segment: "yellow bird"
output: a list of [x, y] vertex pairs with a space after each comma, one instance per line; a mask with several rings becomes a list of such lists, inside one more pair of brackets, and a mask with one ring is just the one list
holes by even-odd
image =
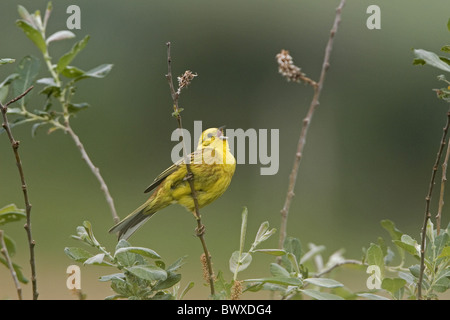
[[[234, 156], [230, 153], [229, 145], [222, 128], [209, 128], [203, 132], [199, 140], [197, 150], [192, 153], [187, 157], [190, 159], [190, 167], [193, 174], [194, 187], [197, 194], [198, 204], [200, 208], [204, 207], [214, 201], [222, 195], [228, 187], [230, 183], [235, 170], [236, 162]], [[186, 178], [187, 171], [184, 159], [182, 159], [158, 175], [145, 192], [149, 192], [156, 188], [154, 192], [146, 202], [125, 218], [109, 230], [110, 233], [118, 233], [119, 239], [127, 239], [155, 213], [173, 203], [177, 203], [185, 207], [195, 215], [195, 207], [189, 183]]]

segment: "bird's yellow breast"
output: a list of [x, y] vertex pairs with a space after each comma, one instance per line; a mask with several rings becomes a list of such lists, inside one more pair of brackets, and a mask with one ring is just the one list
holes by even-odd
[[[230, 183], [235, 170], [236, 163], [233, 155], [226, 148], [224, 151], [215, 149], [216, 152], [204, 152], [205, 159], [199, 163], [193, 162], [190, 167], [194, 177], [194, 186], [197, 196], [198, 204], [200, 208], [204, 207], [219, 198], [226, 190]], [[171, 203], [178, 203], [193, 212], [195, 208], [189, 183], [186, 179], [187, 170], [185, 165], [181, 165], [176, 171], [169, 175], [155, 193], [153, 198], [155, 202], [168, 204]]]

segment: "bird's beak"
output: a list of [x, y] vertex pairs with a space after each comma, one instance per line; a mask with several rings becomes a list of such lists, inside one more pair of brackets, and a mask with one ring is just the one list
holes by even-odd
[[228, 139], [229, 138], [224, 135], [226, 126], [222, 126], [218, 128], [218, 132], [217, 134], [219, 138], [219, 139], [224, 140]]

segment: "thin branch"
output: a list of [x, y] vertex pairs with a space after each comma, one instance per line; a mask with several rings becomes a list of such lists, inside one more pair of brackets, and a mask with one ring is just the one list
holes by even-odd
[[14, 139], [8, 120], [7, 113], [8, 106], [13, 103], [24, 97], [28, 93], [30, 92], [33, 87], [31, 87], [23, 93], [10, 101], [4, 106], [0, 101], [0, 107], [3, 119], [3, 127], [7, 133], [14, 153], [20, 177], [22, 190], [23, 192], [25, 205], [26, 215], [26, 223], [24, 227], [26, 231], [28, 240], [30, 255], [31, 277], [32, 282], [33, 300], [37, 300], [38, 296], [36, 276], [36, 269], [34, 249], [35, 245], [35, 241], [33, 240], [31, 228], [31, 205], [29, 199], [27, 185], [25, 179], [22, 163], [20, 157], [18, 150], [20, 142]]
[[433, 189], [435, 182], [436, 173], [442, 156], [443, 150], [446, 144], [446, 138], [447, 134], [450, 124], [450, 108], [447, 114], [447, 120], [446, 124], [443, 129], [443, 133], [438, 151], [435, 162], [433, 166], [432, 171], [428, 192], [426, 196], [425, 216], [422, 229], [421, 249], [420, 250], [421, 255], [420, 260], [420, 271], [419, 275], [418, 284], [417, 298], [420, 299], [422, 298], [422, 283], [425, 266], [425, 256], [426, 234], [427, 224], [429, 219], [431, 218], [430, 207], [431, 200]]
[[177, 119], [178, 127], [181, 132], [181, 139], [182, 141], [184, 158], [186, 166], [187, 174], [185, 178], [189, 183], [194, 204], [194, 215], [197, 222], [196, 235], [200, 240], [204, 251], [204, 255], [206, 262], [211, 295], [215, 295], [214, 280], [214, 275], [212, 267], [211, 257], [204, 238], [205, 226], [202, 224], [197, 195], [194, 185], [194, 177], [190, 165], [190, 160], [188, 157], [187, 150], [183, 133], [182, 120], [180, 113], [182, 111], [179, 107], [178, 101], [180, 90], [176, 91], [173, 84], [173, 80], [171, 68], [171, 43], [167, 41], [167, 58], [168, 72], [166, 75], [170, 89], [171, 95], [173, 102], [174, 115]]
[[447, 143], [447, 149], [444, 161], [442, 165], [442, 171], [441, 186], [439, 203], [438, 212], [436, 216], [436, 225], [437, 235], [439, 235], [440, 234], [441, 224], [442, 211], [444, 203], [444, 198], [445, 184], [447, 180], [447, 176], [446, 176], [450, 151], [449, 145], [450, 139], [449, 139]]
[[112, 196], [110, 195], [108, 187], [100, 173], [100, 171], [93, 163], [86, 151], [78, 136], [76, 134], [72, 129], [67, 119], [65, 123], [64, 129], [71, 137], [80, 151], [82, 159], [86, 162], [89, 168], [94, 175], [100, 183], [101, 189], [104, 192], [106, 200], [111, 212], [114, 223], [117, 223], [121, 220], [117, 214]]
[[305, 118], [303, 119], [301, 132], [297, 146], [294, 163], [289, 179], [288, 189], [284, 205], [280, 213], [281, 215], [281, 222], [279, 244], [279, 248], [282, 248], [286, 237], [286, 231], [287, 227], [288, 215], [292, 199], [294, 195], [294, 190], [298, 173], [299, 166], [301, 161], [306, 140], [307, 133], [315, 110], [319, 104], [319, 99], [324, 83], [326, 73], [330, 65], [330, 58], [334, 40], [341, 18], [342, 10], [345, 4], [345, 0], [342, 0], [336, 10], [336, 14], [333, 26], [330, 32], [330, 36], [325, 51], [325, 55], [319, 80], [317, 83], [313, 81], [311, 83], [314, 89], [314, 94], [309, 109]]
[[17, 275], [13, 267], [13, 265], [8, 252], [4, 239], [4, 234], [3, 230], [0, 230], [0, 248], [1, 248], [0, 252], [4, 255], [9, 269], [10, 269], [11, 275], [15, 285], [19, 300], [22, 300], [22, 290], [18, 280]]

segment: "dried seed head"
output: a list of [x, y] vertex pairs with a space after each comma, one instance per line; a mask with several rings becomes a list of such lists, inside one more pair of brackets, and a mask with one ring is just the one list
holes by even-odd
[[293, 59], [289, 53], [289, 51], [284, 49], [276, 55], [278, 66], [278, 70], [281, 75], [285, 77], [288, 81], [299, 82], [301, 81], [306, 82], [310, 82], [311, 80], [307, 78], [305, 74], [300, 71], [302, 70], [293, 63]]
[[237, 281], [236, 279], [233, 283], [233, 285], [231, 291], [231, 300], [239, 300], [239, 299], [242, 294], [242, 281]]
[[[200, 257], [201, 265], [202, 263], [203, 276], [204, 280], [209, 284], [210, 278], [208, 265], [205, 253], [203, 253]], [[213, 273], [212, 278], [212, 280], [215, 281], [215, 277]]]
[[186, 88], [197, 75], [197, 74], [192, 73], [190, 70], [187, 70], [181, 77], [177, 77], [178, 83], [178, 88], [177, 93], [179, 94], [183, 88]]

